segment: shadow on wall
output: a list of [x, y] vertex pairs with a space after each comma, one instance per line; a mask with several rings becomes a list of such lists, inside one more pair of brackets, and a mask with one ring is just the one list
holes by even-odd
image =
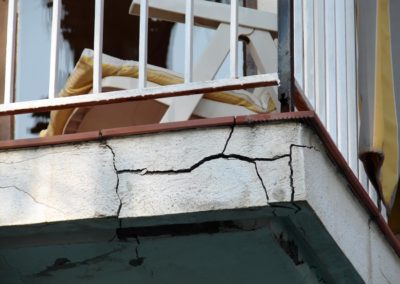
[[[133, 16], [128, 13], [131, 4], [131, 0], [105, 0], [104, 5], [104, 23], [103, 46], [103, 53], [126, 60], [138, 60], [139, 38], [139, 17]], [[93, 49], [94, 21], [95, 0], [89, 0], [82, 1], [72, 0], [63, 0], [63, 17], [61, 25], [63, 40], [68, 43], [72, 51], [75, 65], [79, 59], [83, 50], [87, 48]], [[150, 20], [149, 25], [148, 60], [150, 64], [162, 67], [166, 67], [167, 56], [170, 39], [171, 30], [174, 24], [169, 22], [157, 21]], [[38, 134], [43, 129], [47, 128], [49, 117], [49, 112], [45, 113], [38, 113], [32, 114], [32, 118], [35, 122], [33, 126], [29, 130], [31, 134]], [[51, 14], [52, 0], [44, 0]]]
[[[128, 13], [132, 0], [105, 0], [104, 5], [104, 25], [103, 52], [109, 55], [117, 57], [126, 60], [138, 60], [139, 32], [139, 18]], [[81, 1], [73, 0], [63, 0], [64, 17], [61, 23], [61, 26], [64, 40], [69, 43], [74, 54], [74, 61], [77, 62], [82, 52], [86, 48], [93, 48], [94, 16], [95, 0], [89, 0]], [[166, 59], [169, 43], [170, 34], [173, 23], [149, 20], [149, 51], [149, 63], [157, 66], [166, 67]], [[52, 0], [43, 0], [48, 2], [47, 7], [52, 7]]]

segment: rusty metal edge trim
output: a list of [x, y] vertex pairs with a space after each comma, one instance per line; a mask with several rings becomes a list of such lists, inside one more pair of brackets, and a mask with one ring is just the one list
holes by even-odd
[[100, 135], [100, 131], [92, 131], [88, 132], [72, 134], [56, 136], [48, 137], [23, 139], [11, 140], [0, 141], [0, 151], [4, 150], [15, 149], [36, 147], [45, 146], [57, 145], [82, 142], [91, 141], [99, 139]]
[[315, 131], [325, 146], [329, 157], [339, 169], [348, 181], [352, 192], [370, 214], [371, 220], [375, 221], [383, 234], [397, 255], [400, 257], [400, 241], [396, 237], [383, 217], [378, 208], [374, 203], [346, 161], [322, 123], [317, 114], [314, 113], [313, 117], [305, 120]]
[[229, 126], [233, 125], [235, 121], [234, 117], [218, 117], [220, 118], [199, 119], [184, 121], [165, 123], [134, 126], [100, 130], [101, 138], [110, 138], [127, 136], [144, 134], [166, 132], [172, 131], [176, 131], [188, 129], [200, 128], [222, 126]]
[[57, 145], [72, 143], [84, 142], [100, 140], [108, 138], [121, 137], [135, 135], [154, 133], [200, 128], [223, 126], [231, 126], [235, 124], [252, 124], [262, 122], [266, 122], [292, 120], [297, 120], [306, 118], [312, 116], [314, 112], [309, 112], [304, 112], [280, 113], [250, 115], [233, 117], [234, 116], [216, 118], [200, 119], [185, 121], [157, 124], [153, 124], [116, 128], [80, 133], [38, 138], [33, 138], [14, 140], [0, 141], [0, 150], [16, 149], [34, 147]]

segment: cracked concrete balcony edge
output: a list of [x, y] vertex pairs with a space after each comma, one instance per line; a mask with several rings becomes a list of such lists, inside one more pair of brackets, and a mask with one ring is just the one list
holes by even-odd
[[[301, 161], [294, 161], [293, 150], [305, 147], [317, 149], [312, 143], [303, 144], [304, 139], [311, 141], [312, 132], [300, 123], [275, 123], [267, 125], [220, 127], [107, 139], [97, 142], [85, 142], [66, 145], [0, 151], [0, 195], [6, 205], [0, 211], [0, 226], [22, 225], [83, 219], [111, 217], [129, 218], [193, 212], [266, 206], [278, 202], [291, 202], [305, 199], [305, 191], [302, 187], [302, 167], [292, 165]], [[293, 179], [297, 174], [298, 180]]]
[[[375, 223], [370, 221], [370, 215], [349, 188], [348, 182], [328, 157], [323, 144], [314, 131], [305, 124], [287, 121], [249, 125], [224, 126], [120, 137], [98, 141], [12, 150], [0, 151], [0, 197], [4, 204], [0, 209], [0, 226], [15, 226], [79, 220], [100, 220], [107, 218], [125, 220], [136, 220], [151, 217], [184, 215], [189, 213], [208, 212], [254, 208], [270, 208], [270, 216], [286, 214], [300, 231], [307, 233], [308, 220], [304, 217], [303, 202], [308, 205], [366, 282], [372, 266], [383, 271], [388, 279], [400, 279], [399, 260]], [[371, 249], [371, 239], [375, 243]], [[380, 263], [383, 258], [388, 260]]]

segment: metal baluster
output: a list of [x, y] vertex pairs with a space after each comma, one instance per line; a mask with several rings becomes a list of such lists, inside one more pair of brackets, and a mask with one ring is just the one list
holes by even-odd
[[17, 0], [9, 0], [8, 5], [8, 13], [7, 34], [6, 57], [5, 82], [4, 104], [8, 104], [12, 102], [14, 93], [14, 67], [15, 51], [16, 19], [16, 8]]
[[294, 111], [293, 97], [292, 99], [294, 89], [294, 45], [293, 41], [294, 37], [294, 26], [293, 22], [294, 18], [294, 5], [293, 0], [278, 0], [278, 36], [279, 40], [278, 45], [278, 70], [280, 82], [278, 90], [279, 99], [281, 103], [281, 112]]
[[231, 12], [230, 33], [230, 74], [231, 78], [237, 78], [238, 76], [238, 70], [237, 66], [238, 58], [238, 0], [231, 0]]
[[104, 12], [104, 0], [96, 0], [95, 7], [95, 16], [94, 39], [94, 51], [93, 74], [93, 93], [102, 93], [101, 79], [102, 81], [102, 60], [103, 38], [103, 34]]
[[315, 86], [315, 61], [316, 59], [314, 51], [315, 40], [314, 35], [314, 25], [315, 27], [314, 18], [314, 0], [303, 0], [303, 13], [304, 35], [304, 91], [309, 101], [314, 109], [316, 109]]
[[336, 64], [336, 29], [335, 6], [335, 0], [325, 0], [325, 37], [326, 41], [325, 45], [326, 49], [325, 54], [326, 74], [326, 104], [327, 118], [326, 116], [327, 124], [327, 129], [335, 143], [338, 143], [337, 114], [337, 97]]
[[303, 49], [304, 45], [303, 36], [303, 0], [296, 0], [294, 4], [294, 19], [295, 23], [294, 40], [294, 46], [295, 44], [294, 50], [296, 51], [296, 55], [294, 59], [295, 63], [295, 77], [300, 87], [304, 90], [304, 62]]
[[348, 116], [347, 71], [346, 35], [346, 26], [345, 3], [348, 0], [335, 0], [335, 15], [336, 23], [335, 27], [336, 37], [336, 85], [337, 107], [337, 130], [338, 128], [337, 137], [338, 140], [337, 145], [347, 162], [349, 158], [348, 145], [349, 138], [348, 135], [348, 123], [349, 125]]
[[326, 69], [325, 58], [325, 12], [324, 1], [314, 1], [314, 44], [315, 60], [314, 64], [315, 76], [315, 87], [316, 103], [315, 108], [319, 116], [325, 127], [326, 127], [326, 118], [327, 114], [326, 107], [326, 92], [325, 81], [326, 77], [325, 73]]
[[148, 0], [141, 0], [140, 11], [140, 21], [139, 44], [139, 88], [141, 89], [146, 87], [147, 75], [147, 55], [148, 33]]
[[50, 67], [49, 90], [49, 99], [52, 99], [56, 97], [57, 90], [58, 70], [58, 51], [59, 45], [60, 27], [61, 7], [62, 5], [61, 0], [54, 0], [53, 3], [52, 21], [51, 40], [50, 63]]
[[348, 118], [349, 154], [349, 164], [352, 169], [356, 174], [358, 171], [358, 109], [357, 102], [356, 79], [356, 57], [355, 34], [355, 5], [354, 1], [346, 1], [346, 41], [347, 63], [347, 89], [348, 111]]
[[194, 9], [193, 4], [193, 0], [187, 0], [186, 4], [185, 25], [185, 83], [188, 83], [192, 81], [193, 75], [193, 25], [194, 21], [193, 10]]

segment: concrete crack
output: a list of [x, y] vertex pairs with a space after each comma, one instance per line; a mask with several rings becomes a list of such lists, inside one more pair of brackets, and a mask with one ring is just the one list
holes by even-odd
[[168, 175], [172, 174], [173, 175], [178, 174], [189, 173], [198, 168], [207, 162], [220, 159], [231, 160], [238, 160], [247, 162], [253, 164], [258, 161], [275, 161], [284, 158], [288, 158], [290, 154], [286, 154], [272, 157], [273, 158], [252, 158], [245, 156], [237, 154], [227, 154], [219, 153], [221, 154], [216, 154], [208, 156], [202, 159], [188, 168], [179, 169], [175, 170], [147, 170], [146, 168], [136, 169], [127, 169], [117, 170], [118, 174], [131, 173], [145, 175]]
[[28, 158], [16, 161], [10, 162], [4, 162], [0, 161], [0, 164], [11, 165], [18, 164], [30, 161], [37, 160], [38, 160], [45, 157], [54, 155], [59, 154], [61, 154], [65, 153], [65, 154], [74, 152], [74, 150], [70, 150], [72, 151], [56, 151], [49, 153], [48, 153], [41, 155]]
[[293, 166], [292, 164], [293, 160], [292, 156], [293, 152], [293, 148], [305, 148], [317, 150], [314, 146], [301, 145], [295, 144], [291, 144], [290, 146], [289, 157], [289, 161], [288, 163], [290, 171], [289, 179], [290, 177], [291, 196], [291, 202], [297, 209], [296, 213], [302, 209], [296, 204], [294, 202], [295, 189], [294, 182], [294, 176], [293, 178], [294, 172]]
[[25, 194], [26, 195], [32, 200], [36, 203], [44, 206], [59, 212], [63, 214], [66, 214], [59, 209], [45, 203], [38, 201], [33, 195], [26, 191], [16, 186], [0, 186], [0, 189], [14, 189]]
[[108, 145], [106, 140], [105, 139], [102, 141], [104, 146], [109, 149], [112, 154], [113, 160], [113, 166], [115, 174], [117, 179], [115, 189], [116, 194], [119, 200], [119, 205], [117, 211], [117, 217], [119, 217], [122, 207], [123, 203], [121, 198], [119, 194], [119, 185], [120, 181], [119, 176], [119, 171], [117, 170], [115, 158], [116, 158], [116, 155], [114, 151], [110, 145]]
[[221, 159], [230, 160], [238, 160], [253, 164], [258, 178], [264, 191], [268, 204], [269, 200], [269, 196], [265, 185], [257, 166], [257, 161], [274, 161], [285, 158], [290, 158], [290, 155], [288, 154], [281, 155], [270, 158], [252, 158], [245, 156], [237, 154], [227, 154], [221, 153], [219, 154], [211, 155], [206, 157], [194, 164], [190, 167], [181, 169], [173, 170], [154, 170], [150, 171], [145, 168], [137, 169], [126, 169], [118, 170], [116, 174], [124, 174], [129, 173], [143, 175], [172, 175], [190, 173], [204, 164], [210, 161]]
[[110, 259], [112, 259], [110, 255], [122, 252], [126, 248], [122, 246], [112, 250], [103, 254], [99, 255], [80, 261], [73, 262], [69, 259], [64, 257], [56, 259], [53, 264], [49, 266], [45, 269], [38, 272], [32, 275], [36, 277], [46, 277], [51, 276], [60, 271], [74, 269], [81, 266], [94, 265], [104, 262]]
[[296, 214], [299, 210], [299, 207], [297, 205], [292, 207], [293, 206], [281, 205], [283, 204], [270, 203], [269, 205], [273, 208], [272, 212], [273, 216], [277, 217], [278, 216], [277, 211], [278, 209], [289, 210], [294, 210]]
[[294, 203], [295, 188], [294, 183], [294, 171], [292, 163], [293, 161], [293, 150], [295, 147], [313, 149], [318, 150], [313, 146], [291, 144], [289, 148], [289, 153], [278, 155], [268, 158], [253, 158], [238, 154], [225, 154], [226, 150], [235, 130], [236, 123], [236, 119], [234, 119], [234, 123], [232, 124], [230, 132], [221, 153], [207, 156], [195, 163], [190, 167], [178, 169], [158, 170], [150, 170], [147, 168], [129, 169], [117, 169], [116, 162], [116, 154], [110, 145], [108, 145], [106, 139], [103, 140], [103, 145], [111, 151], [113, 158], [113, 166], [117, 179], [115, 190], [120, 203], [117, 212], [117, 216], [118, 218], [123, 204], [122, 199], [119, 194], [120, 174], [156, 175], [173, 175], [190, 173], [206, 163], [212, 161], [220, 159], [229, 160], [237, 160], [246, 162], [254, 165], [256, 174], [259, 180], [266, 197], [267, 202], [269, 205], [269, 196], [267, 188], [261, 175], [258, 168], [257, 162], [270, 162], [286, 158], [290, 159], [288, 163], [290, 172], [289, 177], [291, 192], [291, 202], [293, 207], [285, 207], [288, 209], [296, 210], [295, 214], [302, 209], [298, 205]]
[[226, 150], [232, 136], [235, 129], [236, 123], [236, 118], [234, 117], [233, 116], [234, 122], [231, 127], [231, 130], [225, 144], [223, 149], [222, 154], [224, 154]]
[[266, 199], [267, 199], [267, 203], [269, 203], [269, 198], [268, 194], [267, 189], [261, 176], [259, 172], [258, 167], [256, 161], [254, 163], [256, 173], [261, 183], [261, 185], [265, 193]]
[[129, 264], [135, 267], [142, 265], [145, 259], [145, 258], [140, 256], [139, 254], [139, 250], [140, 242], [138, 236], [135, 236], [135, 237], [137, 244], [135, 248], [135, 258], [131, 259], [129, 262]]

